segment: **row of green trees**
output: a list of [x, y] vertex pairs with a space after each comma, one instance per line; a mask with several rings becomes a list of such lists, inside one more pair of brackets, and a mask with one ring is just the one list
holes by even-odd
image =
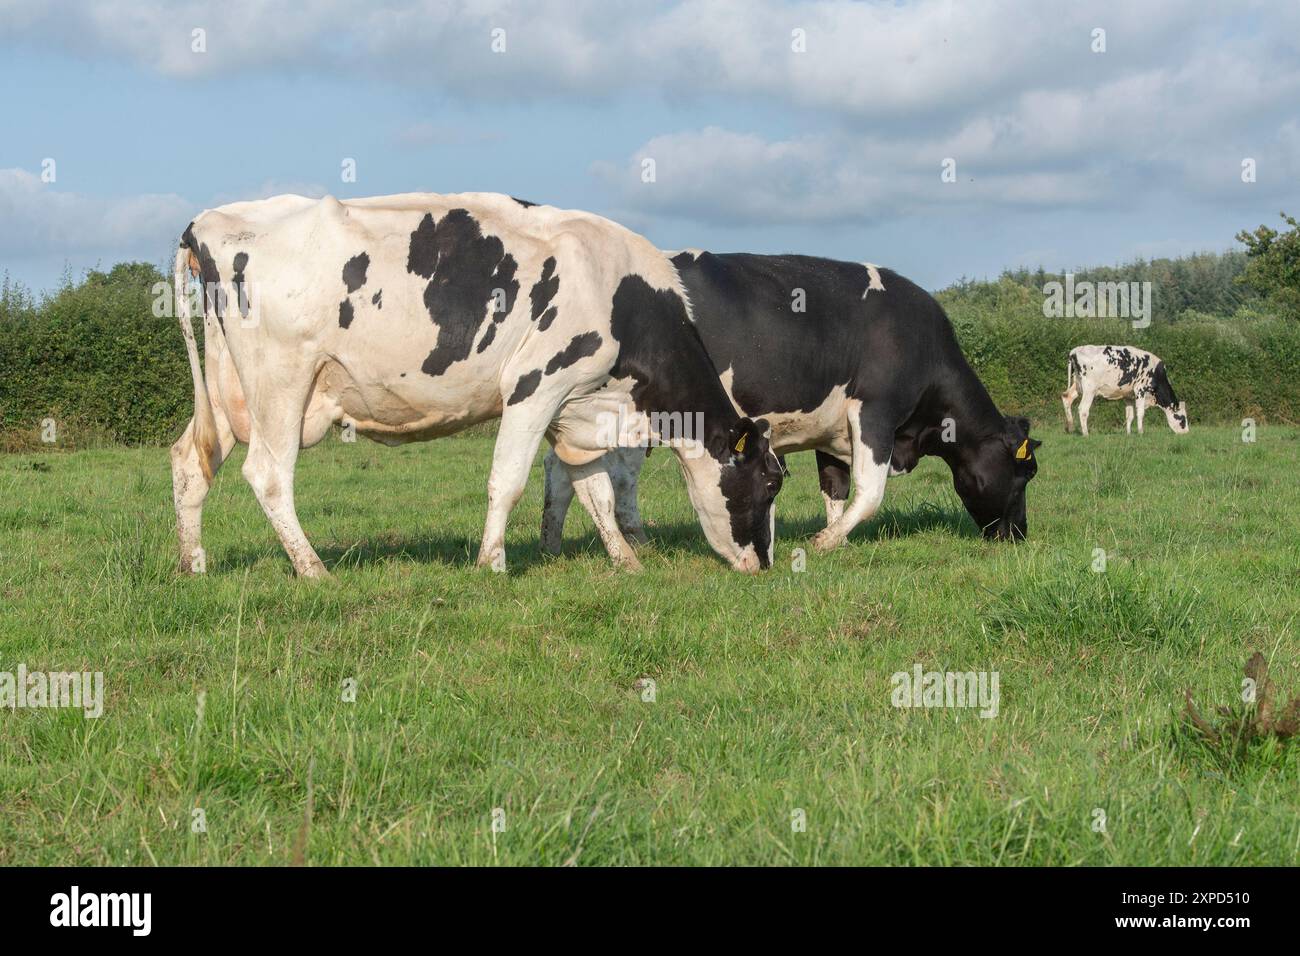
[[[1300, 321], [1300, 222], [1283, 212], [1280, 219], [1291, 228], [1278, 231], [1266, 225], [1236, 235], [1246, 249], [1223, 252], [1207, 252], [1175, 258], [1137, 259], [1117, 265], [1081, 268], [1072, 273], [1076, 283], [1150, 282], [1154, 300], [1153, 319], [1168, 323], [1188, 319], [1273, 316]], [[1041, 305], [1045, 287], [1052, 282], [1064, 282], [1066, 274], [1049, 272], [1040, 267], [1036, 271], [1022, 268], [1004, 271], [997, 281], [962, 279], [944, 291], [946, 302], [997, 314], [1036, 301]]]
[[[1151, 283], [1154, 321], [1171, 322], [1207, 315], [1225, 317], [1239, 313], [1272, 310], [1266, 296], [1241, 280], [1246, 275], [1248, 258], [1244, 252], [1232, 251], [1225, 253], [1201, 253], [1179, 258], [1139, 259], [1113, 266], [1081, 268], [1072, 273], [1075, 283]], [[947, 290], [948, 300], [986, 306], [996, 313], [1011, 304], [1033, 301], [1041, 306], [1045, 287], [1052, 282], [1065, 283], [1066, 274], [1049, 272], [1041, 268], [1035, 270], [1021, 269], [1007, 270], [995, 281], [963, 279]]]
[[[1211, 253], [1078, 270], [1075, 282], [1151, 282], [1154, 296], [1153, 323], [1143, 330], [1118, 319], [1051, 319], [1043, 315], [1044, 286], [1065, 277], [1040, 270], [1011, 270], [992, 281], [963, 280], [938, 293], [969, 358], [1003, 409], [1050, 420], [1059, 414], [1058, 394], [1065, 386], [1065, 359], [1070, 348], [1085, 343], [1128, 343], [1157, 352], [1169, 366], [1176, 391], [1187, 400], [1194, 421], [1300, 421], [1300, 224], [1284, 214], [1287, 231], [1262, 227], [1238, 236], [1246, 251]], [[193, 411], [187, 360], [175, 319], [154, 315], [155, 285], [168, 280], [152, 265], [136, 262], [88, 273], [80, 283], [68, 278], [56, 292], [38, 297], [6, 277], [0, 284], [0, 448], [40, 448], [52, 433], [59, 448], [101, 442], [156, 444], [172, 440]]]

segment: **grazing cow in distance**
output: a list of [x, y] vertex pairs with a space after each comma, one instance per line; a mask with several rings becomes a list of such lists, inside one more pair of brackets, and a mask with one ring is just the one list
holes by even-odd
[[1152, 353], [1129, 346], [1098, 346], [1084, 345], [1070, 350], [1067, 368], [1067, 388], [1061, 396], [1065, 412], [1067, 433], [1073, 430], [1072, 404], [1080, 395], [1079, 418], [1081, 434], [1087, 437], [1090, 408], [1095, 397], [1126, 401], [1126, 432], [1131, 434], [1133, 421], [1136, 416], [1139, 435], [1143, 433], [1146, 407], [1151, 403], [1161, 408], [1171, 429], [1178, 434], [1187, 434], [1189, 427], [1185, 402], [1180, 402], [1172, 389], [1164, 363]]
[[[175, 293], [193, 378], [195, 415], [171, 451], [182, 570], [199, 571], [201, 511], [214, 475], [237, 441], [249, 444], [243, 471], [300, 576], [323, 576], [327, 571], [299, 525], [294, 502], [294, 468], [299, 449], [318, 443], [337, 422], [386, 445], [446, 436], [484, 420], [501, 419], [488, 484], [488, 511], [477, 562], [504, 571], [504, 531], [544, 435], [571, 470], [584, 504], [609, 528], [615, 527], [613, 490], [607, 472], [592, 464], [612, 445], [602, 438], [602, 421], [615, 414], [641, 413], [670, 421], [690, 412], [702, 426], [702, 435], [657, 434], [681, 461], [692, 502], [711, 546], [738, 570], [755, 571], [772, 563], [772, 503], [782, 476], [768, 443], [768, 425], [737, 415], [691, 324], [688, 301], [672, 263], [645, 239], [600, 216], [481, 194], [411, 194], [344, 201], [285, 196], [203, 212], [184, 232], [175, 265]], [[190, 319], [189, 278], [202, 280], [206, 354], [201, 364]], [[617, 563], [637, 566], [627, 543], [612, 538], [606, 543]]]
[[[771, 447], [778, 454], [816, 450], [828, 524], [813, 540], [814, 548], [825, 551], [841, 545], [854, 527], [878, 511], [888, 477], [910, 472], [924, 455], [940, 456], [951, 468], [955, 490], [986, 538], [1023, 539], [1027, 530], [1025, 488], [1038, 469], [1027, 419], [1002, 415], [967, 362], [942, 307], [925, 291], [887, 268], [804, 256], [731, 254], [685, 251], [672, 257], [690, 300], [695, 326], [730, 398], [742, 414], [762, 414], [772, 425]], [[625, 490], [616, 509], [629, 534], [640, 528], [634, 500], [636, 474], [645, 460], [643, 449], [625, 449], [605, 456], [617, 487]], [[565, 508], [572, 496], [565, 485], [563, 463], [548, 460], [543, 539], [546, 550], [558, 551]]]

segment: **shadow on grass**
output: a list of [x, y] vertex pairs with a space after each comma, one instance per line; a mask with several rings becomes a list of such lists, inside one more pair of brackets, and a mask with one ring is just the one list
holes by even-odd
[[[371, 566], [397, 560], [475, 568], [479, 539], [451, 534], [402, 535], [390, 533], [349, 543], [332, 542], [319, 545], [316, 550], [329, 571]], [[977, 529], [961, 509], [946, 509], [929, 503], [906, 511], [887, 510], [861, 525], [851, 534], [849, 542], [907, 537], [937, 529], [959, 537], [978, 538]], [[648, 523], [649, 547], [663, 554], [681, 553], [695, 556], [716, 557], [697, 522]], [[269, 559], [288, 560], [279, 547], [264, 546], [236, 548], [214, 557], [215, 571], [242, 570]], [[511, 573], [526, 572], [556, 559], [541, 552], [537, 538], [507, 545], [507, 566]], [[777, 541], [804, 544], [826, 524], [820, 515], [777, 522]], [[580, 534], [565, 535], [562, 557], [604, 554], [603, 544], [593, 529]]]
[[[963, 510], [946, 508], [926, 503], [908, 510], [887, 509], [857, 527], [849, 536], [849, 546], [856, 542], [907, 537], [937, 530], [949, 533], [957, 537], [976, 538], [981, 537], [974, 523]], [[668, 549], [708, 555], [712, 553], [697, 522], [647, 524], [647, 532], [653, 544], [661, 550]], [[801, 547], [826, 526], [824, 516], [816, 515], [786, 520], [781, 518], [778, 509], [776, 536], [778, 545], [789, 542]], [[602, 548], [595, 532], [577, 539], [586, 547]]]
[[[426, 564], [443, 564], [473, 568], [475, 564], [479, 541], [464, 536], [432, 534], [403, 536], [388, 534], [348, 543], [335, 541], [315, 545], [318, 555], [330, 572], [352, 568], [365, 567], [397, 560]], [[277, 541], [273, 546], [241, 547], [227, 550], [209, 557], [218, 572], [242, 570], [267, 560], [279, 560], [288, 570], [290, 561]], [[542, 563], [542, 558], [535, 549], [507, 547], [507, 566], [512, 570], [518, 570]]]
[[[956, 537], [971, 538], [980, 538], [981, 534], [974, 520], [961, 508], [947, 508], [931, 503], [924, 503], [907, 511], [885, 510], [865, 526], [865, 535], [860, 528], [858, 533], [870, 540], [886, 538], [900, 538], [936, 530], [948, 533]], [[858, 535], [849, 535], [851, 540]]]

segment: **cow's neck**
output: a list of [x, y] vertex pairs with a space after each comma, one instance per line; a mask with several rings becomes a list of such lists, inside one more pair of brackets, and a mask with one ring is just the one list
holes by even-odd
[[639, 276], [625, 277], [615, 294], [610, 328], [621, 349], [611, 372], [612, 379], [631, 379], [631, 397], [639, 413], [659, 417], [659, 422], [689, 422], [690, 434], [660, 434], [655, 437], [666, 442], [683, 437], [703, 442], [712, 457], [720, 461], [729, 457], [728, 436], [739, 418], [687, 312], [683, 296], [673, 289], [655, 289]]
[[656, 438], [662, 443], [677, 446], [677, 438], [702, 443], [712, 458], [722, 461], [730, 457], [729, 442], [732, 427], [740, 418], [718, 379], [716, 371], [700, 349], [700, 356], [680, 355], [678, 359], [661, 367], [652, 379], [634, 384], [631, 395], [638, 412], [648, 416], [656, 428]]
[[1005, 431], [1005, 420], [979, 379], [962, 358], [959, 365], [949, 367], [947, 373], [927, 389], [913, 414], [896, 433], [896, 449], [905, 456], [910, 452], [913, 458], [907, 469], [915, 465], [915, 458], [923, 456], [938, 456], [954, 468], [974, 453], [982, 443]]

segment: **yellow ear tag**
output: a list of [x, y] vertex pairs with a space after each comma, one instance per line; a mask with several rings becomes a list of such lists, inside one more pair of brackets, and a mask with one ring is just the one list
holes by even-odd
[[1031, 456], [1028, 439], [1025, 439], [1015, 452], [1015, 458], [1018, 460], [1028, 460]]
[[734, 451], [739, 454], [743, 452], [746, 444], [747, 437], [747, 433], [742, 433], [742, 434], [734, 446]]

